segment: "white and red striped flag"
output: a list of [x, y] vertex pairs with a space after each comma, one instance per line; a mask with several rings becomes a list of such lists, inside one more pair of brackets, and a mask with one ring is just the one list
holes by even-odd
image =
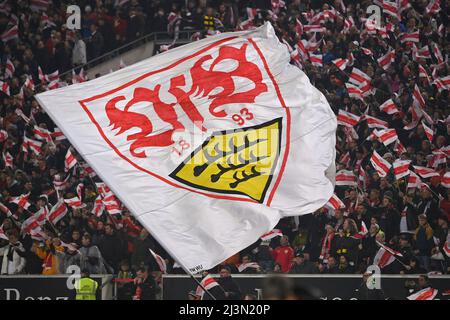
[[378, 59], [377, 60], [378, 64], [385, 70], [387, 70], [391, 64], [395, 61], [395, 51], [391, 49], [383, 56]]
[[104, 209], [104, 205], [101, 197], [102, 196], [98, 195], [94, 202], [94, 206], [92, 211], [90, 212], [93, 214], [98, 217], [100, 217], [103, 213]]
[[9, 152], [7, 150], [5, 153], [4, 151], [2, 155], [5, 167], [5, 168], [10, 167], [8, 168], [13, 168], [13, 158]]
[[69, 148], [66, 154], [65, 159], [65, 171], [67, 172], [77, 164], [77, 161], [75, 157], [72, 153], [70, 149], [71, 148]]
[[409, 160], [404, 160], [398, 159], [394, 161], [393, 165], [393, 169], [395, 176], [396, 180], [398, 180], [408, 175], [409, 175], [410, 171], [409, 168], [411, 161]]
[[45, 221], [49, 213], [48, 209], [46, 206], [42, 206], [34, 215], [34, 216], [39, 225], [41, 226], [45, 224]]
[[426, 288], [421, 290], [415, 293], [408, 296], [407, 299], [410, 300], [433, 300], [436, 296], [438, 294], [438, 290], [430, 287], [428, 287]]
[[322, 67], [323, 65], [323, 61], [322, 54], [310, 54], [309, 56], [311, 63], [313, 66]]
[[55, 175], [53, 182], [54, 187], [56, 191], [60, 191], [65, 189], [67, 182], [70, 176], [71, 175], [67, 175], [67, 177], [63, 180], [61, 180], [60, 175]]
[[413, 166], [414, 169], [417, 174], [424, 179], [429, 178], [436, 176], [440, 176], [439, 173], [434, 170], [433, 169], [421, 166]]
[[440, 0], [431, 0], [427, 6], [426, 9], [426, 13], [430, 14], [434, 14], [439, 12], [441, 10], [440, 5], [441, 5]]
[[398, 136], [396, 130], [394, 129], [386, 129], [382, 130], [374, 130], [374, 132], [380, 142], [381, 142], [386, 146], [398, 140]]
[[364, 115], [364, 120], [366, 120], [369, 128], [375, 128], [388, 129], [389, 127], [388, 123], [384, 121], [368, 115]]
[[365, 73], [359, 69], [355, 67], [353, 67], [352, 72], [349, 76], [349, 81], [354, 84], [360, 87], [366, 85], [364, 84], [369, 83], [371, 82], [371, 78]]
[[356, 86], [352, 84], [348, 83], [344, 84], [346, 85], [347, 91], [350, 98], [354, 98], [358, 99], [362, 101], [364, 100], [363, 92]]
[[419, 176], [417, 175], [412, 171], [410, 171], [410, 176], [409, 174], [407, 188], [418, 188], [422, 183], [422, 182]]
[[34, 137], [40, 140], [46, 141], [47, 143], [51, 143], [52, 141], [52, 137], [50, 131], [47, 130], [36, 125], [35, 125], [33, 129]]
[[424, 129], [425, 133], [427, 137], [430, 142], [433, 142], [434, 131], [429, 127], [425, 125], [425, 124], [422, 120], [422, 125]]
[[326, 206], [334, 210], [343, 209], [346, 207], [343, 201], [335, 194], [333, 194], [333, 195], [329, 200], [325, 206]]
[[40, 227], [40, 226], [34, 215], [32, 215], [23, 222], [21, 226], [21, 233], [24, 234], [30, 234], [34, 232], [32, 231], [36, 231], [41, 228]]
[[278, 236], [282, 237], [283, 235], [282, 231], [278, 229], [274, 229], [261, 236], [260, 239], [263, 241], [267, 241]]
[[80, 209], [86, 207], [86, 204], [82, 202], [80, 198], [77, 196], [76, 196], [69, 199], [64, 199], [64, 202], [70, 207], [74, 209]]
[[301, 22], [297, 19], [296, 20], [295, 31], [298, 36], [301, 36], [303, 33], [303, 26]]
[[449, 171], [445, 173], [442, 177], [441, 183], [444, 187], [449, 188], [450, 188], [450, 171]]
[[428, 79], [427, 80], [428, 84], [429, 83], [431, 82], [430, 77], [429, 77], [427, 72], [423, 66], [419, 64], [418, 69], [419, 67], [419, 77], [422, 78]]
[[167, 273], [167, 268], [165, 260], [159, 255], [155, 253], [152, 249], [149, 248], [149, 250], [152, 255], [156, 261], [159, 267], [161, 272], [165, 274]]
[[4, 93], [9, 96], [10, 96], [10, 87], [8, 83], [9, 82], [6, 82], [0, 81], [0, 91]]
[[352, 127], [358, 124], [359, 120], [360, 120], [360, 116], [358, 116], [349, 112], [339, 109], [337, 120], [338, 125], [342, 125], [348, 127]]
[[14, 25], [9, 29], [4, 32], [3, 33], [0, 37], [3, 42], [7, 42], [14, 39], [18, 39], [19, 37], [19, 30], [17, 25]]
[[379, 106], [380, 110], [386, 113], [391, 115], [397, 113], [399, 113], [399, 111], [396, 105], [393, 101], [392, 99], [389, 99]]
[[60, 220], [66, 215], [68, 211], [67, 207], [65, 203], [67, 199], [60, 199], [52, 208], [48, 214], [47, 216], [47, 220], [53, 224], [55, 224]]
[[394, 17], [399, 18], [398, 9], [399, 11], [398, 4], [398, 3], [394, 1], [394, 2], [384, 0], [382, 1], [383, 11], [384, 13]]
[[34, 91], [35, 87], [34, 83], [31, 77], [29, 76], [27, 76], [23, 86], [24, 87], [32, 91]]
[[41, 153], [42, 149], [41, 150], [42, 144], [42, 142], [35, 140], [29, 138], [25, 136], [24, 139], [24, 143], [27, 148], [31, 149], [34, 153], [38, 155]]
[[320, 25], [304, 25], [303, 30], [306, 33], [321, 33], [326, 31], [326, 28]]
[[23, 194], [17, 197], [13, 197], [10, 201], [10, 203], [14, 203], [20, 208], [24, 208], [22, 209], [28, 210], [28, 209], [31, 205], [28, 200], [29, 196], [29, 192], [28, 194]]
[[413, 98], [423, 109], [425, 106], [425, 101], [420, 91], [420, 90], [416, 83], [414, 89], [413, 94]]
[[374, 258], [373, 264], [378, 266], [381, 268], [383, 268], [395, 261], [397, 255], [399, 257], [403, 257], [404, 256], [400, 253], [377, 241], [376, 240], [377, 245], [381, 247], [380, 248]]
[[112, 196], [111, 199], [105, 198], [103, 200], [104, 207], [105, 209], [110, 215], [121, 214], [122, 212], [121, 208], [118, 202], [115, 198], [116, 197]]
[[347, 67], [348, 60], [346, 59], [339, 58], [332, 61], [332, 62], [336, 67], [342, 71]]
[[47, 81], [45, 74], [44, 74], [42, 69], [39, 65], [38, 67], [38, 77], [41, 83], [41, 84], [45, 84]]
[[371, 163], [376, 170], [379, 176], [382, 177], [386, 177], [392, 165], [386, 160], [384, 159], [374, 150], [370, 160]]
[[5, 74], [7, 78], [12, 78], [14, 74], [15, 70], [15, 69], [14, 65], [10, 59], [7, 59], [5, 67]]
[[420, 38], [420, 34], [419, 31], [415, 31], [417, 32], [403, 34], [400, 38], [400, 40], [402, 43], [407, 42], [418, 43]]
[[56, 141], [59, 141], [67, 139], [60, 129], [57, 127], [55, 127], [53, 133], [51, 133], [52, 138]]
[[203, 287], [199, 286], [197, 287], [196, 294], [197, 295], [201, 297], [203, 299], [204, 294], [204, 290], [202, 289], [204, 288], [207, 290], [209, 290], [217, 286], [219, 286], [219, 283], [209, 274], [203, 278], [201, 282], [200, 282]]
[[6, 141], [8, 139], [8, 135], [7, 131], [0, 129], [0, 142]]
[[357, 186], [357, 179], [353, 171], [345, 170], [341, 170], [336, 173], [336, 186]]

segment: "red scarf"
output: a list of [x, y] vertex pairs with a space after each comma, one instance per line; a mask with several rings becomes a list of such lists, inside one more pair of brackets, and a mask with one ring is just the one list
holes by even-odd
[[319, 257], [320, 260], [324, 260], [323, 259], [328, 257], [330, 251], [332, 240], [333, 239], [335, 234], [333, 233], [330, 234], [325, 236], [323, 240], [321, 251], [321, 253]]

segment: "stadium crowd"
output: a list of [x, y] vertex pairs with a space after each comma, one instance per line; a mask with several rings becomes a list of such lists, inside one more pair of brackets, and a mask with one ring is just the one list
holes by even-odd
[[[151, 270], [158, 281], [163, 266], [148, 249], [165, 259], [167, 273], [183, 273], [167, 253], [121, 204], [76, 152], [32, 96], [38, 92], [85, 80], [81, 67], [88, 61], [151, 32], [164, 31], [175, 37], [179, 30], [199, 30], [195, 39], [230, 30], [246, 30], [270, 21], [291, 54], [292, 62], [304, 71], [313, 83], [326, 97], [338, 117], [336, 197], [318, 211], [304, 216], [283, 219], [276, 228], [279, 236], [258, 242], [227, 260], [212, 272], [251, 273], [282, 273], [361, 274], [375, 261], [385, 274], [449, 273], [448, 224], [450, 213], [450, 184], [447, 172], [450, 126], [449, 108], [450, 0], [374, 1], [381, 9], [381, 26], [372, 22], [365, 10], [373, 1], [337, 0], [333, 1], [303, 0], [269, 1], [196, 0], [180, 1], [118, 1], [108, 0], [76, 1], [82, 11], [82, 29], [74, 33], [66, 27], [66, 6], [71, 1], [4, 1], [0, 4], [1, 55], [0, 132], [0, 227], [0, 274], [62, 274], [71, 265], [77, 265], [94, 273], [115, 273], [119, 279], [131, 279], [143, 265]], [[76, 67], [76, 72], [68, 73], [61, 79], [59, 75]]]

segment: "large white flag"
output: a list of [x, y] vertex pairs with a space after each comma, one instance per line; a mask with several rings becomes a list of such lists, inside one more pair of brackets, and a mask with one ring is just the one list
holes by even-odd
[[127, 207], [176, 260], [193, 273], [211, 268], [252, 243], [272, 229], [283, 216], [308, 214], [323, 206], [333, 194], [334, 176], [336, 118], [323, 95], [311, 85], [306, 75], [296, 67], [289, 64], [290, 56], [286, 46], [279, 42], [271, 25], [267, 24], [257, 30], [222, 34], [173, 49], [99, 78], [37, 95], [37, 99], [81, 155]]

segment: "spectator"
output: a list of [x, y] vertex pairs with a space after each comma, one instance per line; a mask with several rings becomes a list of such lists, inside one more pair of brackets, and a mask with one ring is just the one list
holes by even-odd
[[280, 241], [280, 246], [275, 249], [272, 253], [274, 261], [281, 266], [281, 269], [283, 273], [287, 273], [289, 271], [294, 255], [294, 251], [290, 245], [289, 244], [289, 240], [287, 236], [283, 236]]
[[148, 272], [147, 268], [143, 267], [138, 269], [136, 278], [134, 280], [134, 289], [135, 295], [133, 296], [133, 300], [156, 300], [156, 295], [158, 292], [158, 287], [154, 279]]
[[416, 245], [417, 249], [415, 251], [421, 267], [428, 271], [430, 268], [430, 261], [431, 251], [433, 247], [433, 230], [428, 222], [427, 217], [424, 213], [419, 216], [419, 225], [415, 232], [414, 239], [416, 241]]
[[20, 274], [24, 272], [25, 266], [26, 261], [22, 254], [25, 250], [22, 244], [19, 240], [19, 238], [16, 232], [11, 231], [8, 235], [9, 243], [5, 246], [0, 248], [0, 256], [2, 257], [1, 272], [2, 275], [9, 275]]
[[124, 250], [124, 242], [116, 232], [112, 224], [106, 224], [105, 229], [105, 233], [99, 242], [98, 246], [106, 263], [114, 270], [118, 270], [119, 262], [124, 258], [123, 254]]
[[97, 246], [91, 244], [91, 236], [87, 233], [82, 236], [82, 246], [79, 250], [81, 255], [81, 268], [89, 270], [89, 274], [101, 274], [106, 273], [106, 269], [103, 260], [102, 254]]
[[306, 260], [306, 259], [303, 253], [299, 252], [297, 252], [294, 257], [292, 266], [289, 271], [289, 273], [294, 274], [313, 274], [318, 272], [317, 267], [310, 261]]
[[94, 24], [93, 23], [90, 27], [91, 32], [91, 36], [88, 43], [88, 52], [90, 53], [89, 58], [90, 60], [101, 55], [103, 53], [104, 47], [104, 40], [103, 36], [98, 30], [98, 25]]
[[81, 65], [85, 65], [87, 62], [87, 57], [86, 46], [85, 42], [81, 39], [79, 33], [75, 33], [75, 39], [74, 46], [72, 50], [72, 62], [74, 66]]
[[221, 286], [225, 293], [225, 299], [230, 300], [240, 300], [241, 298], [241, 292], [239, 287], [232, 278], [230, 269], [227, 267], [222, 267], [220, 271], [220, 277], [218, 280], [219, 285]]

